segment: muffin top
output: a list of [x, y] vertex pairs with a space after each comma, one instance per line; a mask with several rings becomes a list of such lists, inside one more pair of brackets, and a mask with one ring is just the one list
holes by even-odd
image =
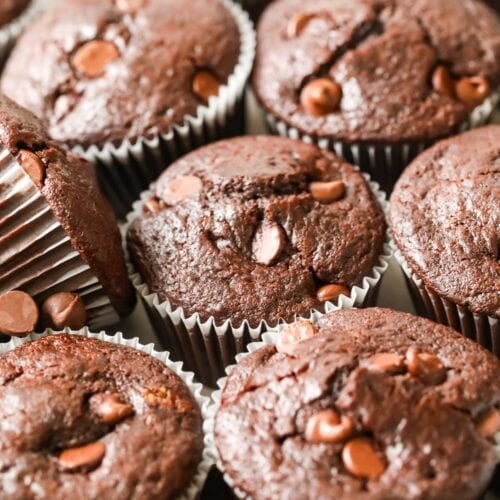
[[118, 499], [139, 498], [158, 499], [173, 498], [189, 484], [201, 458], [203, 443], [201, 412], [188, 388], [178, 376], [157, 359], [135, 349], [74, 335], [52, 335], [23, 345], [0, 356], [0, 448], [1, 452], [0, 493], [2, 498], [109, 498]]
[[7, 95], [39, 116], [53, 138], [71, 145], [91, 146], [148, 136], [183, 122], [185, 116], [195, 114], [198, 106], [205, 104], [209, 96], [217, 93], [219, 85], [225, 83], [236, 65], [240, 48], [238, 25], [220, 0], [190, 0], [188, 9], [185, 0], [67, 0], [43, 15], [23, 34], [9, 60], [2, 79], [2, 89]]
[[[101, 283], [116, 310], [123, 315], [129, 312], [135, 299], [132, 287], [128, 279], [117, 221], [111, 208], [100, 192], [95, 175], [94, 168], [89, 162], [66, 151], [59, 145], [49, 138], [39, 120], [28, 111], [20, 107], [5, 96], [0, 93], [0, 143], [9, 150], [37, 186], [64, 230], [70, 238], [73, 247], [90, 267]], [[2, 243], [8, 246], [9, 239], [16, 243], [16, 232], [2, 234]], [[8, 220], [6, 219], [6, 232], [8, 228]]]
[[480, 104], [500, 82], [500, 20], [481, 2], [473, 0], [315, 0], [277, 0], [268, 7], [261, 18], [258, 29], [258, 48], [253, 80], [254, 89], [262, 105], [274, 116], [307, 134], [349, 142], [392, 143], [402, 141], [411, 142], [442, 137], [456, 131], [476, 105]]
[[500, 279], [499, 246], [500, 236], [499, 199], [500, 173], [499, 169], [500, 141], [500, 126], [493, 125], [471, 131], [439, 143], [419, 156], [405, 171], [396, 185], [390, 202], [389, 219], [394, 239], [413, 272], [434, 292], [475, 312], [500, 317]]
[[452, 330], [415, 316], [385, 309], [374, 308], [361, 310], [341, 310], [322, 317], [314, 328], [309, 322], [309, 333], [301, 343], [290, 343], [296, 336], [297, 322], [283, 330], [276, 346], [268, 345], [247, 356], [230, 373], [215, 420], [215, 440], [224, 468], [237, 488], [258, 499], [296, 498], [375, 499], [477, 499], [485, 489], [494, 471], [497, 459], [494, 447], [494, 434], [500, 431], [500, 364], [494, 356]]
[[31, 0], [3, 0], [0, 4], [0, 27], [6, 25], [20, 15], [27, 7], [31, 2]]
[[361, 174], [339, 158], [316, 147], [295, 140], [266, 136], [249, 136], [219, 142], [192, 152], [169, 167], [155, 185], [153, 197], [144, 206], [146, 212], [132, 223], [128, 233], [128, 243], [133, 261], [150, 289], [175, 307], [182, 306], [187, 316], [199, 312], [203, 320], [213, 316], [218, 322], [230, 319], [235, 325], [247, 320], [255, 327], [262, 320], [275, 324], [280, 318], [289, 321], [296, 315], [304, 315], [314, 308], [321, 308], [325, 300], [334, 300], [340, 292], [350, 294], [349, 289], [370, 273], [382, 251], [385, 227], [382, 210]]

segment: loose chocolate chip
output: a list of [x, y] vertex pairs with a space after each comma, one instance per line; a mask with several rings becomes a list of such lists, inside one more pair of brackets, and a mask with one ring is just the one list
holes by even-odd
[[105, 73], [106, 67], [120, 56], [118, 49], [112, 42], [101, 40], [93, 40], [83, 45], [72, 55], [71, 62], [74, 68], [81, 74], [90, 78], [95, 78], [101, 76]]
[[59, 456], [59, 464], [62, 469], [69, 472], [80, 471], [89, 471], [96, 468], [101, 463], [106, 451], [105, 445], [101, 442], [96, 442], [81, 447], [73, 448], [64, 450]]
[[316, 14], [308, 13], [300, 13], [293, 16], [290, 20], [287, 26], [287, 37], [292, 38], [299, 36], [310, 20], [314, 18]]
[[330, 285], [325, 285], [318, 289], [317, 294], [317, 299], [322, 302], [330, 301], [334, 301], [338, 299], [341, 295], [345, 295], [349, 296], [349, 289], [342, 285], [336, 284], [328, 284]]
[[441, 66], [437, 66], [433, 73], [432, 78], [432, 83], [434, 90], [439, 93], [451, 97], [455, 97], [455, 91], [454, 82], [452, 78], [448, 69], [444, 66], [440, 65]]
[[405, 371], [405, 366], [404, 357], [398, 354], [394, 353], [378, 353], [365, 360], [366, 365], [372, 370], [380, 371], [388, 373], [393, 374], [401, 373]]
[[410, 374], [420, 379], [427, 384], [434, 385], [442, 383], [446, 378], [446, 369], [438, 357], [432, 353], [420, 352], [414, 347], [410, 347], [406, 354], [406, 365]]
[[350, 474], [356, 477], [373, 480], [377, 479], [385, 470], [385, 464], [383, 460], [378, 454], [372, 441], [366, 438], [355, 438], [348, 442], [344, 447], [342, 451], [342, 458], [344, 465]]
[[93, 395], [89, 402], [93, 411], [105, 424], [112, 425], [116, 424], [128, 417], [134, 415], [134, 410], [132, 406], [124, 402], [118, 394], [102, 393]]
[[61, 329], [68, 327], [77, 330], [83, 328], [87, 321], [87, 315], [84, 303], [79, 295], [68, 292], [59, 292], [48, 297], [44, 302], [41, 309], [41, 319], [44, 326], [52, 328]]
[[39, 311], [37, 305], [31, 296], [21, 291], [11, 291], [0, 295], [0, 333], [11, 336], [21, 336], [34, 331], [39, 318]]
[[300, 97], [302, 107], [310, 114], [314, 116], [323, 116], [337, 110], [342, 97], [342, 89], [337, 83], [327, 78], [320, 78], [309, 82], [302, 90]]
[[151, 197], [150, 199], [143, 203], [143, 211], [144, 213], [155, 214], [160, 212], [161, 210], [161, 206], [159, 200], [154, 197]]
[[496, 409], [491, 409], [478, 421], [477, 426], [479, 432], [481, 436], [487, 439], [492, 439], [496, 434], [500, 433], [500, 411]]
[[321, 442], [338, 443], [343, 441], [351, 436], [354, 429], [354, 425], [352, 419], [346, 416], [339, 416], [334, 410], [324, 410], [311, 417], [307, 422], [305, 436], [308, 441], [317, 443]]
[[174, 179], [165, 186], [162, 193], [162, 200], [169, 205], [172, 205], [187, 198], [194, 196], [202, 190], [202, 182], [200, 178], [192, 175], [188, 175], [184, 176], [179, 176]]
[[145, 0], [116, 0], [116, 4], [117, 8], [124, 12], [128, 14], [135, 14], [138, 10], [144, 6], [145, 2]]
[[455, 91], [458, 98], [464, 105], [471, 109], [483, 103], [490, 93], [491, 89], [489, 82], [486, 78], [479, 76], [477, 77], [464, 77], [457, 81], [455, 87]]
[[202, 101], [206, 104], [208, 103], [210, 97], [218, 94], [219, 90], [220, 84], [219, 80], [210, 72], [205, 70], [201, 70], [196, 73], [193, 79], [192, 84], [192, 90], [198, 97]]
[[38, 156], [34, 153], [28, 150], [21, 149], [18, 154], [18, 160], [21, 166], [24, 170], [29, 176], [37, 187], [41, 188], [43, 185], [43, 181], [45, 177], [45, 168], [42, 162]]
[[257, 229], [254, 236], [252, 246], [252, 254], [255, 261], [261, 264], [268, 266], [274, 264], [286, 246], [286, 238], [283, 229], [278, 224], [269, 222], [263, 222]]
[[321, 203], [328, 204], [338, 200], [344, 196], [345, 192], [345, 182], [338, 180], [334, 181], [326, 182], [313, 182], [309, 184], [309, 190], [311, 194], [315, 200]]
[[310, 321], [304, 320], [300, 320], [293, 323], [286, 325], [280, 333], [277, 341], [276, 348], [278, 352], [293, 355], [295, 345], [314, 336], [317, 332], [314, 326]]

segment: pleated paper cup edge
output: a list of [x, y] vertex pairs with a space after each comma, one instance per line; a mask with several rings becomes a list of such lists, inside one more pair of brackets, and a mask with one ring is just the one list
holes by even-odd
[[[132, 348], [150, 355], [161, 362], [178, 375], [188, 387], [200, 408], [203, 421], [203, 428], [205, 428], [205, 421], [208, 417], [208, 412], [210, 404], [210, 399], [202, 394], [203, 385], [194, 381], [194, 373], [183, 370], [181, 361], [176, 362], [170, 359], [170, 353], [166, 351], [157, 351], [153, 343], [141, 344], [139, 337], [125, 338], [121, 331], [109, 336], [105, 331], [93, 332], [86, 327], [80, 330], [72, 330], [68, 328], [61, 330], [46, 329], [43, 333], [32, 333], [24, 337], [14, 337], [7, 343], [0, 344], [0, 353], [3, 354], [29, 342], [48, 336], [62, 334], [78, 335]], [[194, 476], [187, 488], [176, 500], [194, 500], [202, 489], [209, 471], [213, 464], [212, 455], [209, 451], [207, 437], [204, 431], [204, 447], [201, 460]]]

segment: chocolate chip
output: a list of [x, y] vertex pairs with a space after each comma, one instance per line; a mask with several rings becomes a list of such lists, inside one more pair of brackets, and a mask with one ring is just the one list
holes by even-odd
[[106, 67], [120, 56], [118, 49], [112, 42], [101, 40], [93, 40], [83, 45], [72, 55], [71, 62], [74, 68], [81, 74], [90, 78], [95, 78], [101, 76], [105, 73]]
[[161, 206], [159, 200], [155, 197], [151, 197], [150, 199], [143, 203], [143, 211], [144, 213], [155, 214], [160, 212], [161, 210]]
[[327, 78], [320, 78], [309, 82], [302, 90], [300, 97], [302, 107], [310, 114], [314, 116], [323, 116], [337, 110], [342, 97], [342, 89], [337, 83]]
[[338, 299], [341, 295], [345, 295], [349, 296], [350, 294], [349, 289], [342, 285], [336, 284], [328, 284], [330, 285], [325, 285], [318, 289], [317, 294], [317, 299], [322, 302], [330, 301], [334, 301]]
[[305, 436], [308, 441], [317, 443], [321, 442], [334, 443], [342, 442], [351, 436], [354, 429], [354, 425], [352, 419], [346, 416], [339, 416], [334, 410], [324, 410], [311, 417], [308, 421], [306, 427]]
[[144, 391], [144, 400], [149, 407], [163, 407], [183, 413], [185, 413], [192, 410], [192, 407], [187, 400], [183, 399], [165, 387], [153, 387]]
[[420, 379], [427, 384], [434, 385], [442, 383], [446, 378], [446, 369], [438, 357], [432, 353], [420, 352], [416, 347], [410, 347], [406, 354], [406, 365], [410, 374]]
[[198, 97], [202, 101], [206, 104], [208, 103], [210, 97], [218, 94], [219, 90], [220, 84], [219, 80], [210, 72], [206, 70], [202, 70], [197, 72], [193, 78], [192, 85], [192, 90]]
[[266, 266], [273, 265], [283, 251], [286, 245], [286, 238], [283, 229], [278, 224], [269, 222], [263, 222], [257, 229], [254, 236], [252, 246], [252, 254], [255, 261]]
[[342, 451], [342, 458], [344, 465], [350, 474], [356, 477], [373, 480], [377, 479], [385, 471], [385, 463], [377, 452], [372, 441], [366, 438], [355, 438], [348, 442], [344, 447]]
[[339, 180], [334, 181], [326, 182], [313, 182], [309, 184], [309, 190], [311, 194], [315, 200], [321, 203], [328, 204], [338, 200], [344, 196], [346, 191], [344, 182]]
[[452, 78], [448, 69], [444, 66], [440, 65], [441, 66], [437, 66], [433, 73], [432, 78], [432, 85], [435, 91], [439, 93], [451, 97], [455, 97], [455, 90], [453, 78]]
[[145, 0], [116, 0], [116, 4], [117, 8], [124, 12], [128, 14], [135, 14], [138, 10], [144, 6], [145, 2]]
[[68, 327], [77, 330], [83, 328], [87, 321], [87, 315], [84, 303], [79, 295], [68, 292], [59, 292], [48, 297], [44, 302], [41, 309], [41, 319], [44, 326], [52, 328], [61, 329]]
[[458, 98], [463, 104], [472, 109], [483, 103], [490, 93], [491, 89], [490, 85], [487, 79], [478, 75], [477, 77], [464, 77], [457, 81], [455, 87], [455, 91]]
[[398, 354], [394, 353], [378, 353], [373, 355], [365, 360], [365, 364], [372, 370], [379, 371], [392, 374], [403, 373], [406, 367], [404, 357]]
[[29, 176], [38, 188], [42, 188], [45, 175], [45, 168], [40, 158], [34, 153], [28, 150], [21, 149], [18, 154], [18, 161], [21, 166], [24, 170]]
[[287, 37], [292, 38], [299, 36], [310, 20], [314, 18], [316, 14], [308, 13], [300, 13], [293, 16], [290, 20], [287, 26]]
[[101, 463], [106, 451], [105, 445], [101, 442], [96, 442], [80, 447], [72, 448], [64, 450], [59, 456], [59, 464], [62, 469], [69, 472], [80, 471], [89, 471], [96, 468]]
[[162, 200], [169, 205], [172, 205], [187, 198], [193, 197], [202, 190], [202, 182], [200, 178], [192, 175], [188, 175], [184, 176], [179, 176], [174, 179], [165, 186], [162, 193]]
[[132, 406], [124, 402], [118, 394], [100, 393], [92, 396], [89, 402], [93, 411], [100, 419], [104, 423], [110, 425], [116, 424], [128, 417], [134, 415], [134, 410]]
[[277, 352], [293, 355], [295, 345], [314, 336], [317, 332], [314, 326], [310, 321], [304, 320], [300, 320], [287, 325], [281, 330], [276, 345]]
[[496, 409], [491, 409], [478, 421], [477, 426], [480, 435], [486, 439], [492, 439], [496, 434], [500, 433], [500, 411]]
[[0, 333], [11, 336], [21, 336], [33, 332], [38, 321], [39, 315], [38, 306], [28, 293], [17, 291], [10, 291], [0, 295]]

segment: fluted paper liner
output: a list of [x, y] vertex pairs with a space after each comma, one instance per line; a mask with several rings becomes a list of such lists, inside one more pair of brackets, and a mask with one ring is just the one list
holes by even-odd
[[0, 144], [0, 294], [17, 288], [30, 294], [40, 305], [47, 296], [60, 291], [70, 291], [80, 295], [86, 306], [89, 327], [99, 328], [119, 321], [119, 316], [112, 305], [108, 296], [94, 273], [72, 246], [70, 238], [55, 216], [46, 200], [40, 191], [7, 149]]
[[240, 56], [232, 74], [228, 79], [227, 83], [219, 88], [218, 95], [212, 96], [206, 106], [199, 106], [195, 116], [187, 116], [182, 124], [174, 125], [166, 133], [157, 133], [151, 137], [143, 137], [133, 141], [125, 140], [117, 145], [108, 143], [102, 147], [95, 145], [85, 149], [79, 146], [73, 148], [74, 152], [97, 164], [96, 171], [103, 191], [120, 217], [124, 217], [141, 192], [148, 188], [149, 184], [157, 178], [169, 164], [190, 151], [208, 143], [243, 132], [244, 112], [244, 92], [253, 63], [256, 42], [253, 27], [247, 13], [231, 0], [221, 0], [234, 17], [240, 31]]
[[455, 303], [437, 294], [424, 284], [422, 280], [412, 271], [403, 255], [393, 240], [389, 243], [393, 249], [396, 260], [403, 270], [414, 305], [419, 315], [427, 317], [434, 321], [450, 327], [458, 331], [468, 338], [475, 341], [500, 358], [500, 329], [499, 320], [485, 314], [474, 313], [464, 306]]
[[[333, 152], [358, 166], [364, 171], [370, 174], [373, 180], [379, 183], [386, 192], [391, 192], [394, 184], [406, 166], [424, 150], [429, 147], [440, 139], [409, 143], [391, 144], [383, 144], [358, 142], [350, 143], [312, 136], [301, 132], [297, 129], [276, 118], [271, 113], [266, 113], [266, 119], [269, 129], [275, 134], [301, 140], [305, 142], [315, 144], [322, 148]], [[494, 92], [479, 106], [474, 109], [469, 117], [461, 126], [457, 133], [481, 126], [488, 122], [496, 109], [500, 101], [500, 90]]]
[[[121, 332], [112, 335], [108, 335], [103, 331], [97, 333], [93, 333], [87, 328], [76, 331], [67, 328], [59, 332], [49, 329], [40, 334], [33, 333], [25, 337], [14, 337], [7, 343], [0, 343], [0, 355], [28, 342], [50, 335], [55, 335], [63, 333], [82, 336], [97, 339], [115, 344], [127, 346], [133, 348], [150, 355], [160, 361], [178, 375], [188, 387], [200, 408], [204, 422], [208, 415], [209, 398], [202, 394], [202, 385], [195, 382], [193, 373], [183, 370], [182, 362], [175, 362], [170, 359], [170, 354], [165, 351], [156, 351], [152, 343], [145, 345], [140, 343], [139, 338], [135, 337], [131, 339], [125, 338]], [[212, 457], [208, 450], [208, 442], [206, 434], [204, 437], [204, 448], [201, 461], [191, 482], [184, 492], [175, 500], [194, 500], [198, 495], [204, 484], [209, 470], [212, 465]]]
[[[207, 411], [207, 417], [204, 423], [204, 429], [208, 451], [219, 470], [223, 473], [224, 480], [239, 499], [250, 499], [251, 497], [235, 486], [231, 478], [226, 472], [219, 455], [214, 436], [215, 422], [215, 416], [220, 406], [221, 399], [223, 390], [227, 382], [227, 378], [236, 365], [234, 364], [226, 368], [226, 375], [217, 381], [217, 390], [213, 391], [211, 396], [212, 402]], [[265, 332], [261, 341], [250, 343], [247, 347], [247, 351], [236, 356], [236, 363], [238, 363], [250, 354], [267, 345], [276, 345], [279, 335], [279, 331]], [[499, 464], [500, 462], [500, 433], [495, 434], [495, 447], [497, 454]]]
[[[224, 367], [233, 363], [236, 354], [244, 351], [247, 344], [260, 338], [263, 333], [277, 328], [278, 324], [271, 325], [263, 321], [253, 328], [247, 320], [237, 327], [228, 320], [218, 324], [213, 316], [203, 322], [198, 313], [188, 316], [180, 306], [176, 308], [168, 301], [162, 301], [156, 293], [152, 293], [134, 268], [126, 251], [131, 281], [141, 297], [148, 315], [160, 341], [171, 351], [174, 358], [183, 360], [190, 371], [194, 372], [196, 376], [203, 384], [214, 386], [217, 380], [224, 372]], [[343, 308], [366, 307], [375, 304], [381, 279], [387, 269], [392, 253], [389, 243], [389, 238], [386, 234], [386, 241], [378, 261], [369, 274], [360, 280], [360, 285], [352, 287], [349, 296], [341, 295], [337, 302], [325, 302], [323, 310], [311, 310], [307, 319], [315, 320], [325, 313]], [[151, 198], [151, 192], [147, 191], [141, 194], [141, 199], [133, 204], [133, 211], [126, 217], [129, 224], [142, 214], [143, 202]], [[371, 182], [368, 175], [363, 174], [385, 213], [387, 205], [385, 194], [379, 189], [378, 184]]]

